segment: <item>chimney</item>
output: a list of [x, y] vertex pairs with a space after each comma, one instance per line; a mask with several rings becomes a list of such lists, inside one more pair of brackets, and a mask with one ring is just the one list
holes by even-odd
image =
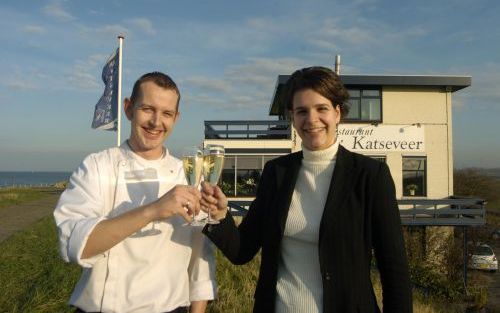
[[338, 75], [340, 75], [340, 55], [337, 54], [335, 57], [335, 73]]

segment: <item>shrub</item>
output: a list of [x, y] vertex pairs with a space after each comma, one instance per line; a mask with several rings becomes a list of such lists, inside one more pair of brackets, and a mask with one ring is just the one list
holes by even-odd
[[413, 227], [405, 229], [404, 233], [410, 271], [411, 279], [417, 289], [422, 289], [424, 293], [428, 293], [434, 296], [445, 298], [451, 300], [459, 299], [465, 292], [463, 284], [462, 270], [463, 264], [463, 255], [460, 244], [460, 238], [456, 238], [450, 233], [447, 237], [443, 238], [441, 229], [429, 227]]

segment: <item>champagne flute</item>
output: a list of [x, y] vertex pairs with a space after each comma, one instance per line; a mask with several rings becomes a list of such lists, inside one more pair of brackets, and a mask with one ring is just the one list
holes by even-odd
[[[189, 185], [198, 188], [201, 178], [203, 166], [203, 154], [201, 150], [197, 147], [190, 147], [183, 150], [182, 157], [183, 167], [185, 176], [187, 181]], [[203, 226], [204, 224], [202, 221], [195, 219], [195, 216], [193, 212], [193, 220], [187, 225], [196, 226]]]
[[[212, 185], [216, 185], [220, 177], [223, 168], [225, 151], [224, 146], [220, 145], [209, 145], [204, 149], [203, 166], [203, 172], [204, 180]], [[210, 224], [218, 224], [219, 221], [211, 219], [210, 211], [209, 209], [207, 223]]]

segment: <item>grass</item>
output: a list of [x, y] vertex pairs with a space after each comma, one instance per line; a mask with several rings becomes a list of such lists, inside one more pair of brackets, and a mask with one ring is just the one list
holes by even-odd
[[80, 273], [80, 267], [62, 262], [58, 255], [55, 225], [51, 217], [46, 217], [29, 229], [14, 235], [0, 244], [0, 312], [71, 312], [66, 303]]
[[[414, 290], [413, 293], [413, 313], [464, 313], [464, 304], [453, 303], [440, 299], [431, 296], [427, 296], [418, 291]], [[380, 279], [378, 272], [374, 271], [372, 274], [372, 281], [375, 293], [379, 307], [382, 308], [382, 290], [381, 286]]]
[[23, 203], [43, 198], [43, 197], [47, 196], [47, 192], [54, 191], [58, 189], [49, 187], [47, 188], [0, 188], [0, 208]]
[[[46, 313], [51, 312], [73, 312], [66, 304], [80, 274], [80, 268], [76, 265], [64, 263], [59, 257], [57, 249], [57, 240], [55, 226], [51, 217], [46, 217], [28, 229], [13, 236], [0, 244], [0, 312], [33, 312]], [[258, 257], [245, 266], [233, 266], [217, 251], [217, 275], [219, 298], [211, 303], [207, 312], [213, 313], [226, 312], [242, 313], [251, 312], [253, 303], [253, 294], [260, 261]], [[451, 304], [428, 297], [424, 297], [420, 293], [414, 292], [414, 313], [463, 312], [463, 306]], [[374, 287], [379, 299], [381, 294], [379, 278], [373, 275]]]
[[[67, 302], [80, 274], [80, 269], [77, 265], [64, 263], [58, 255], [56, 230], [52, 217], [47, 217], [38, 222], [28, 229], [12, 236], [7, 240], [0, 243], [0, 312], [48, 312], [71, 312], [74, 311], [67, 306]], [[252, 311], [253, 296], [260, 260], [257, 258], [245, 266], [235, 266], [231, 264], [217, 251], [216, 258], [217, 264], [218, 299], [210, 303], [207, 312], [213, 313], [226, 312], [233, 312], [244, 313]], [[0, 190], [0, 208], [42, 198], [49, 192], [56, 188], [6, 188]], [[464, 312], [464, 304], [456, 304], [424, 295], [419, 292], [414, 291], [414, 313]], [[487, 207], [500, 212], [500, 200], [492, 196]], [[374, 273], [373, 278], [375, 291], [380, 304], [381, 292], [379, 278]], [[488, 218], [488, 224], [500, 226], [500, 217], [491, 215]]]
[[260, 261], [260, 255], [246, 265], [240, 266], [236, 266], [232, 264], [218, 251], [216, 253], [216, 261], [217, 263], [216, 274], [218, 286], [218, 299], [211, 302], [207, 311], [211, 313], [248, 313], [252, 312], [253, 304], [253, 295], [257, 278]]

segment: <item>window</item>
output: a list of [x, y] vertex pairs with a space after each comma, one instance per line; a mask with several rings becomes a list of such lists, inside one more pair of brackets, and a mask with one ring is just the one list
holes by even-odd
[[403, 157], [403, 196], [427, 196], [426, 185], [426, 157]]
[[263, 168], [266, 162], [280, 156], [278, 155], [226, 155], [220, 183], [221, 188], [227, 196], [236, 197], [252, 197], [256, 195], [257, 188]]
[[350, 109], [348, 115], [344, 119], [344, 121], [352, 121], [381, 122], [381, 93], [380, 89], [348, 89], [350, 96], [349, 103]]
[[386, 156], [380, 155], [366, 155], [369, 157], [383, 163], [386, 163]]
[[224, 166], [221, 175], [220, 186], [222, 190], [226, 196], [235, 196], [235, 167], [236, 157], [232, 156], [228, 156], [226, 155], [224, 159]]
[[237, 186], [236, 191], [238, 196], [255, 196], [256, 192], [257, 185], [261, 175], [262, 171], [262, 156], [239, 156], [238, 158], [236, 174], [236, 180]]

